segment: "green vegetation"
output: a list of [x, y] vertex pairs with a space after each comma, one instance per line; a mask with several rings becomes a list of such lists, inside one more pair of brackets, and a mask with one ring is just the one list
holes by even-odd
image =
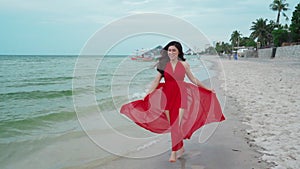
[[276, 46], [281, 46], [281, 44], [288, 41], [289, 39], [289, 34], [287, 30], [283, 28], [278, 28], [280, 29], [273, 30], [272, 33], [273, 41], [275, 46], [278, 47]]
[[261, 42], [260, 43], [262, 47], [269, 46], [271, 44], [272, 40], [272, 32], [275, 26], [274, 21], [270, 21], [268, 24], [267, 21], [269, 20], [261, 18], [259, 19], [258, 19], [254, 22], [251, 23], [253, 24], [250, 29], [251, 30], [253, 31], [250, 36], [253, 39], [257, 39], [257, 42]]
[[262, 18], [257, 19], [253, 21], [251, 27], [248, 29], [252, 31], [249, 37], [243, 37], [239, 30], [234, 30], [230, 36], [230, 40], [231, 44], [227, 43], [221, 42], [216, 43], [215, 49], [218, 54], [224, 53], [231, 54], [233, 49], [238, 48], [242, 46], [247, 47], [256, 47], [260, 48], [271, 47], [277, 47], [282, 46], [283, 43], [290, 44], [295, 44], [300, 43], [300, 2], [296, 7], [292, 15], [291, 24], [289, 25], [280, 25], [280, 16], [283, 15], [287, 21], [289, 18], [284, 12], [288, 10], [289, 4], [284, 0], [274, 0], [269, 6], [272, 11], [277, 11], [277, 15], [276, 22], [275, 21]]
[[285, 2], [287, 1], [285, 0], [274, 0], [272, 4], [270, 4], [270, 9], [274, 11], [277, 11], [277, 14], [276, 25], [279, 26], [280, 16], [281, 13], [285, 18], [287, 20], [288, 20], [288, 16], [283, 12], [288, 10], [288, 8], [289, 4]]
[[251, 47], [255, 47], [256, 45], [256, 43], [252, 37], [242, 37], [240, 41], [240, 46]]
[[231, 36], [230, 40], [232, 45], [235, 47], [239, 46], [240, 38], [241, 40], [241, 35], [242, 35], [239, 31], [235, 30], [231, 35]]
[[300, 3], [295, 7], [295, 11], [294, 11], [292, 16], [290, 28], [292, 39], [293, 42], [300, 42]]
[[221, 53], [225, 53], [230, 54], [232, 53], [232, 45], [228, 44], [230, 43], [219, 42], [215, 44], [217, 45], [216, 46], [215, 49], [220, 56]]

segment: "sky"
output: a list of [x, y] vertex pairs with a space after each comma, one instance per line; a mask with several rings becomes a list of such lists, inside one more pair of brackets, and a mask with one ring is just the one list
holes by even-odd
[[[89, 40], [96, 32], [106, 27], [113, 22], [130, 15], [145, 13], [154, 13], [165, 14], [177, 17], [193, 25], [205, 35], [211, 45], [219, 41], [229, 42], [230, 36], [233, 31], [238, 30], [244, 36], [249, 36], [251, 32], [250, 29], [252, 22], [259, 18], [271, 20], [276, 20], [277, 13], [271, 10], [268, 5], [272, 3], [272, 0], [191, 0], [184, 1], [180, 0], [143, 0], [139, 1], [135, 0], [32, 0], [0, 0], [0, 54], [34, 55], [54, 55], [58, 54], [63, 55], [78, 55]], [[163, 45], [172, 39], [155, 35], [152, 36], [146, 35], [142, 36], [130, 37], [112, 48], [111, 54], [129, 54], [137, 49], [146, 48], [152, 48], [158, 45]], [[300, 2], [297, 0], [287, 0], [290, 10], [286, 12], [287, 16], [291, 19], [295, 6]], [[280, 21], [283, 24], [291, 24], [282, 17]]]

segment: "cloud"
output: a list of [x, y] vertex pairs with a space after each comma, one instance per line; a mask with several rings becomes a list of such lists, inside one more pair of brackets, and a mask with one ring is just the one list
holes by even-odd
[[131, 1], [133, 0], [130, 1], [126, 0], [122, 2], [123, 4], [128, 5], [142, 5], [146, 4], [150, 2], [149, 0], [140, 1], [136, 0], [138, 1]]

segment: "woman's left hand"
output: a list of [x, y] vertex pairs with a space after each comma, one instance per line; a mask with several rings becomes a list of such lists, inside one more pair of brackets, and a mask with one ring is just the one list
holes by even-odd
[[216, 93], [214, 89], [210, 89], [210, 90], [212, 93]]

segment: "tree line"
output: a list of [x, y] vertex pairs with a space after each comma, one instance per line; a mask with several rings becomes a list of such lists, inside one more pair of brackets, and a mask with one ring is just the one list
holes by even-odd
[[285, 13], [285, 11], [289, 10], [289, 4], [284, 0], [273, 0], [273, 2], [269, 5], [270, 9], [277, 12], [277, 16], [276, 21], [260, 18], [252, 22], [252, 26], [250, 27], [251, 33], [249, 37], [242, 37], [242, 34], [237, 30], [233, 31], [230, 38], [230, 43], [220, 42], [216, 43], [215, 50], [219, 53], [231, 53], [234, 48], [242, 46], [249, 47], [261, 48], [274, 47], [282, 46], [282, 44], [287, 43], [295, 43], [300, 42], [300, 3], [296, 6], [293, 12], [290, 25], [285, 24], [285, 25], [280, 24], [280, 17], [283, 16], [287, 20], [289, 20], [288, 16]]

